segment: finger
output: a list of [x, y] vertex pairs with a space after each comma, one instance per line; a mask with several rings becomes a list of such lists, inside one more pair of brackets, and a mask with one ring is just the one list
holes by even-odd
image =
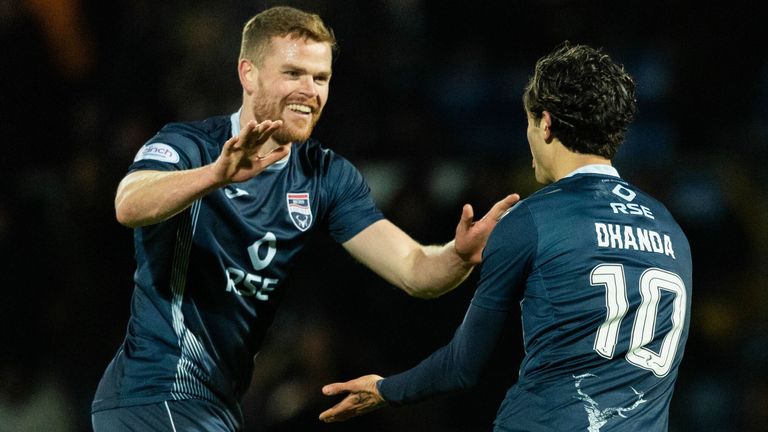
[[[338, 382], [326, 385], [322, 388], [322, 392], [326, 395], [330, 396], [339, 394], [344, 393], [350, 393], [360, 391], [361, 387], [359, 383], [359, 379], [356, 379], [345, 382]], [[337, 405], [337, 406], [347, 401], [347, 399], [345, 399]]]
[[274, 121], [270, 120], [266, 120], [258, 124], [254, 121], [251, 121], [243, 131], [242, 137], [243, 147], [250, 151], [257, 151], [266, 141], [270, 139], [274, 132], [278, 130], [283, 125], [281, 120]]
[[290, 150], [292, 144], [285, 144], [277, 147], [266, 155], [260, 156], [256, 153], [252, 154], [250, 158], [252, 162], [257, 163], [261, 166], [265, 168], [281, 160], [287, 156]]
[[225, 142], [222, 149], [224, 151], [230, 152], [239, 148], [238, 144], [240, 140], [239, 136], [234, 136]]
[[353, 416], [354, 416], [354, 404], [349, 396], [348, 396], [336, 405], [320, 414], [319, 419], [325, 422], [332, 422], [343, 421]]
[[259, 127], [258, 132], [260, 132], [259, 136], [257, 137], [258, 141], [263, 143], [267, 140], [283, 125], [281, 119], [276, 121], [266, 121], [262, 123]]
[[279, 129], [283, 125], [282, 120], [266, 120], [258, 124], [254, 119], [247, 124], [247, 127], [243, 131], [248, 138], [256, 137], [258, 138], [262, 138], [266, 135], [267, 136], [271, 135], [275, 130]]
[[246, 124], [240, 131], [236, 138], [238, 138], [238, 143], [237, 148], [246, 148], [250, 147], [249, 141], [249, 137], [255, 125], [253, 121]]
[[324, 395], [331, 396], [338, 394], [343, 391], [342, 386], [343, 388], [343, 383], [331, 383], [333, 384], [326, 385], [322, 388], [322, 392]]
[[490, 216], [493, 220], [497, 220], [510, 208], [516, 203], [520, 200], [520, 195], [515, 193], [507, 196], [503, 199], [495, 204], [487, 214], [484, 218]]

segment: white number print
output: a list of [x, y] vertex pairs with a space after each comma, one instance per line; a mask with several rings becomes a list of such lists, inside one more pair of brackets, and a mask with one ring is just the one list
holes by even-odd
[[607, 315], [606, 320], [598, 329], [594, 345], [594, 350], [600, 355], [606, 358], [611, 359], [614, 353], [617, 342], [620, 325], [629, 308], [626, 290], [626, 285], [623, 266], [619, 265], [602, 264], [595, 267], [591, 272], [590, 279], [592, 285], [604, 285], [606, 291], [605, 296]]
[[[629, 363], [652, 372], [658, 377], [665, 377], [669, 372], [678, 349], [686, 312], [686, 294], [684, 282], [677, 274], [657, 268], [649, 268], [642, 273], [639, 284], [641, 303], [636, 312], [632, 328], [629, 349], [625, 357]], [[593, 269], [590, 275], [590, 281], [593, 286], [602, 285], [605, 289], [605, 295], [607, 315], [605, 321], [598, 329], [593, 349], [600, 355], [609, 359], [613, 357], [617, 342], [621, 322], [629, 310], [629, 304], [627, 298], [627, 287], [623, 266], [619, 264], [600, 264]], [[653, 340], [657, 321], [662, 290], [674, 294], [671, 322], [672, 327], [663, 338], [659, 354], [645, 347]]]

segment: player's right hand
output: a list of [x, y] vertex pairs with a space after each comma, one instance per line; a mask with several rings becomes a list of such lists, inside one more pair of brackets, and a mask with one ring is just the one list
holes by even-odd
[[272, 150], [265, 148], [265, 144], [274, 145], [270, 138], [274, 132], [282, 126], [282, 120], [266, 120], [260, 123], [252, 120], [241, 129], [239, 134], [225, 142], [220, 155], [214, 164], [217, 178], [220, 183], [226, 184], [244, 181], [256, 176], [269, 166], [285, 157], [290, 150], [291, 144], [279, 145]]

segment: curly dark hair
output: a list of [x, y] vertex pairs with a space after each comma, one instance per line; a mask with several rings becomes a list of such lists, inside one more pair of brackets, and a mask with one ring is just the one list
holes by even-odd
[[616, 63], [602, 50], [583, 45], [573, 45], [567, 41], [537, 61], [534, 75], [530, 78], [523, 95], [524, 108], [538, 121], [546, 110], [552, 119], [551, 131], [567, 148], [578, 153], [598, 155], [609, 159], [613, 158], [637, 109], [634, 81], [621, 64]]

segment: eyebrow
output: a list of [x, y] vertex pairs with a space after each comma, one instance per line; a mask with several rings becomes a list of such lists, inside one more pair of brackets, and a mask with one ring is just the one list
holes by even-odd
[[[282, 69], [289, 69], [304, 74], [309, 73], [309, 71], [306, 67], [299, 66], [293, 63], [286, 63], [281, 66]], [[314, 76], [320, 75], [325, 77], [329, 77], [332, 75], [332, 71], [328, 70], [329, 71], [322, 71], [311, 74]]]

